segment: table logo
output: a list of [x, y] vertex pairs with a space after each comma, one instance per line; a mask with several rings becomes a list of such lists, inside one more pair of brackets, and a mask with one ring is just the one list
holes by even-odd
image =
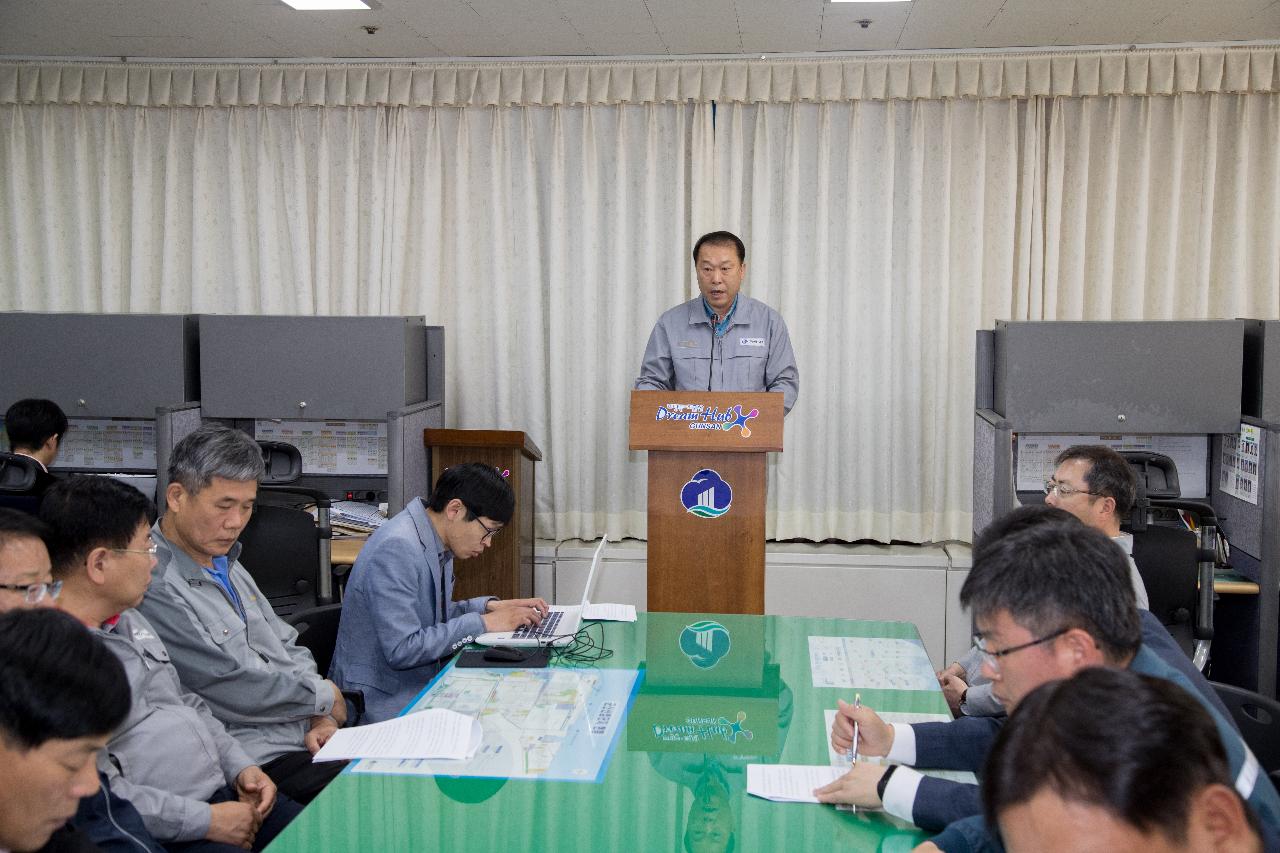
[[731, 488], [716, 471], [709, 469], [701, 469], [682, 487], [680, 498], [686, 511], [701, 518], [717, 518], [728, 512], [731, 507], [733, 493]]
[[682, 631], [679, 638], [679, 648], [696, 667], [703, 669], [713, 668], [730, 652], [731, 640], [728, 630], [718, 622], [707, 620], [702, 620], [686, 626]]

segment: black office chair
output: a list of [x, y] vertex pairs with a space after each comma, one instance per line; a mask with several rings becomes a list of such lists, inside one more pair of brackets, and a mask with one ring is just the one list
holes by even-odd
[[[330, 498], [316, 490], [279, 484], [295, 481], [301, 473], [301, 456], [296, 447], [280, 442], [258, 442], [262, 446], [267, 469], [252, 518], [240, 535], [241, 553], [239, 558], [279, 616], [284, 617], [329, 602], [322, 600], [320, 580], [331, 572], [329, 543], [332, 533], [328, 518]], [[317, 518], [294, 504], [313, 503], [317, 506]]]
[[[1182, 500], [1176, 465], [1169, 456], [1145, 451], [1125, 451], [1121, 452], [1138, 477], [1137, 497], [1126, 529], [1133, 537], [1133, 558], [1148, 594], [1151, 613], [1157, 617], [1192, 660], [1195, 666], [1203, 671], [1207, 664], [1213, 633], [1213, 578], [1218, 559], [1217, 543], [1218, 525], [1214, 510], [1206, 501]], [[1151, 523], [1152, 515], [1160, 511], [1184, 510], [1193, 516], [1200, 531], [1199, 543], [1195, 533], [1182, 526], [1174, 527]]]
[[1232, 685], [1215, 682], [1210, 683], [1231, 713], [1245, 742], [1257, 758], [1263, 770], [1274, 779], [1280, 778], [1280, 702], [1255, 692]]
[[35, 515], [39, 509], [40, 495], [37, 490], [37, 482], [41, 471], [38, 463], [31, 457], [0, 451], [0, 506], [15, 509]]
[[[316, 662], [318, 672], [327, 675], [335, 648], [342, 608], [342, 604], [328, 604], [296, 612], [286, 620], [299, 631], [298, 643], [309, 650]], [[362, 692], [344, 690], [343, 694], [350, 702], [354, 710], [353, 718], [348, 724], [354, 724], [364, 712], [364, 698]]]

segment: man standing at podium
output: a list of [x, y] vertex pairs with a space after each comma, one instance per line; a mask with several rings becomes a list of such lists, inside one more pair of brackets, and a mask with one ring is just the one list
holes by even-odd
[[710, 391], [783, 392], [785, 413], [791, 411], [798, 394], [798, 370], [785, 322], [777, 311], [739, 292], [746, 273], [745, 247], [741, 239], [727, 231], [716, 231], [700, 236], [692, 252], [701, 296], [666, 311], [657, 322], [648, 341], [639, 376], [634, 387], [638, 390], [706, 390]]

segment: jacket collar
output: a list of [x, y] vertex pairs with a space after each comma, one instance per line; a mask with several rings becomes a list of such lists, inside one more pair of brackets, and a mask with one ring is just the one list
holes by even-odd
[[415, 526], [418, 537], [424, 549], [434, 549], [442, 566], [446, 558], [453, 555], [444, 546], [436, 532], [427, 514], [425, 502], [420, 498], [415, 498], [409, 505], [409, 514]]
[[[189, 555], [164, 537], [159, 518], [152, 527], [152, 537], [159, 547], [157, 553], [157, 564], [153, 572], [153, 580], [160, 578], [171, 565], [186, 580], [203, 580], [207, 578], [204, 569]], [[226, 554], [229, 566], [236, 564], [243, 545], [237, 541]]]

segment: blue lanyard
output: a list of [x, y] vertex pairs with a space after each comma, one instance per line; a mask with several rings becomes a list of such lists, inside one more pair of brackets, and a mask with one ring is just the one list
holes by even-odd
[[247, 616], [240, 597], [232, 584], [229, 574], [229, 564], [226, 556], [213, 557], [213, 567], [205, 569], [231, 599], [242, 620], [247, 623]]
[[715, 320], [715, 315], [705, 298], [702, 299], [702, 304], [706, 315], [713, 325], [713, 334], [717, 338], [723, 337], [727, 330], [736, 311], [738, 297], [735, 296], [735, 300], [730, 310], [721, 322], [717, 324]]

